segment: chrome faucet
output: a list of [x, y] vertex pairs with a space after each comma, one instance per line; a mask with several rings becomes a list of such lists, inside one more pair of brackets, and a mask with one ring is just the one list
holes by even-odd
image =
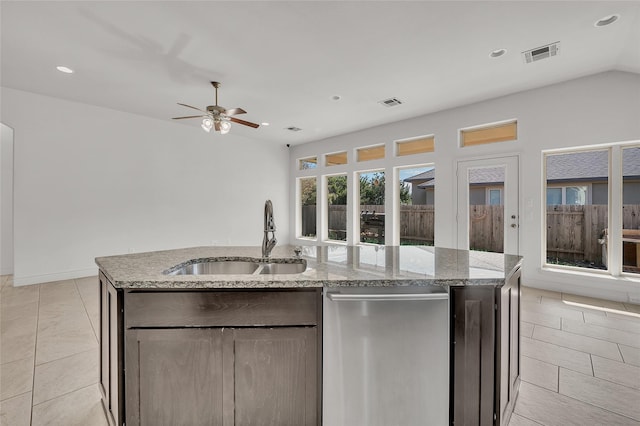
[[[265, 203], [264, 214], [264, 236], [262, 246], [262, 257], [266, 259], [270, 257], [270, 253], [277, 243], [277, 240], [275, 236], [275, 231], [276, 229], [273, 214], [273, 208], [271, 200], [267, 200]], [[269, 239], [269, 233], [273, 234]]]

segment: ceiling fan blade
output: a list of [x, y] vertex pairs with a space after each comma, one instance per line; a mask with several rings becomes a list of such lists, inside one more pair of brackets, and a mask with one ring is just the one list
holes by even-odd
[[191, 106], [186, 104], [180, 103], [177, 104], [183, 106], [190, 108], [206, 113], [208, 112], [203, 110], [202, 110], [196, 107]]
[[206, 115], [193, 115], [195, 116], [191, 116], [175, 117], [171, 118], [175, 120], [182, 119], [188, 119], [195, 118], [206, 117]]
[[244, 114], [247, 112], [241, 108], [232, 108], [234, 109], [226, 110], [225, 114], [228, 116], [230, 116], [240, 114]]
[[233, 117], [229, 117], [229, 120], [233, 122], [247, 126], [254, 128], [258, 128], [259, 126], [259, 124], [254, 123], [239, 119]]

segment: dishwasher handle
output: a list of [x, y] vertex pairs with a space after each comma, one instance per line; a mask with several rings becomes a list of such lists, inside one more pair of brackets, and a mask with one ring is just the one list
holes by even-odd
[[441, 300], [447, 300], [449, 297], [448, 293], [444, 293], [440, 292], [436, 293], [384, 293], [378, 294], [374, 293], [370, 294], [347, 293], [333, 292], [329, 292], [325, 295], [332, 301], [352, 301], [356, 302], [367, 301], [418, 301]]

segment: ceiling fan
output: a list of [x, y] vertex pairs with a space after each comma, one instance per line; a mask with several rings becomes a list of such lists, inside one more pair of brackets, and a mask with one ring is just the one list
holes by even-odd
[[190, 116], [174, 117], [174, 120], [182, 119], [203, 118], [201, 126], [205, 131], [210, 132], [213, 127], [217, 131], [223, 134], [228, 133], [231, 127], [231, 122], [240, 124], [254, 128], [259, 128], [258, 124], [239, 119], [232, 116], [247, 113], [241, 108], [226, 109], [218, 105], [218, 88], [221, 86], [219, 82], [212, 81], [211, 83], [215, 90], [215, 105], [206, 106], [206, 111], [183, 103], [177, 104], [183, 106], [202, 112], [204, 114]]

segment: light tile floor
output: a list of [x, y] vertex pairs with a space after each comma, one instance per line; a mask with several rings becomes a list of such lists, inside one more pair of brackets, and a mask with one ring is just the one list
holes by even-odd
[[[581, 297], [530, 288], [523, 288], [521, 333], [522, 339], [522, 383], [511, 426], [549, 425], [640, 425], [640, 306]], [[2, 276], [0, 280], [0, 426], [47, 425], [103, 426], [107, 424], [102, 411], [98, 386], [98, 279], [94, 277], [13, 288], [11, 276]]]

